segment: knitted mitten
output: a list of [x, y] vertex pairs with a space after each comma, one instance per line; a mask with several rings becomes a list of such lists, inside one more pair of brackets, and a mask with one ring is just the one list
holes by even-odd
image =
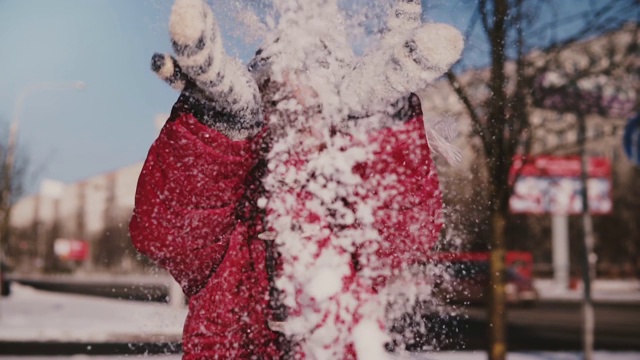
[[433, 23], [422, 24], [420, 17], [421, 11], [420, 0], [396, 0], [395, 6], [391, 9], [387, 21], [387, 25], [378, 48], [361, 58], [353, 70], [344, 77], [340, 89], [340, 95], [353, 115], [362, 116], [382, 111], [398, 99], [423, 89], [447, 71], [454, 62], [460, 57], [463, 46], [463, 39], [459, 31], [450, 25]]
[[175, 57], [165, 54], [154, 54], [152, 61], [152, 69], [162, 79], [174, 88], [182, 92], [180, 99], [202, 123], [215, 129], [233, 139], [243, 139], [256, 134], [262, 126], [259, 94], [256, 84], [246, 68], [236, 59], [229, 56], [224, 52], [221, 34], [211, 9], [204, 0], [176, 0], [171, 11], [169, 27]]

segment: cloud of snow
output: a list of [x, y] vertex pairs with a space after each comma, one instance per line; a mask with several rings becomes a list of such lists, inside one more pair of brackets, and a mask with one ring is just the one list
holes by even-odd
[[[260, 91], [263, 112], [268, 122], [271, 148], [267, 156], [269, 173], [263, 183], [268, 195], [258, 204], [266, 209], [268, 230], [274, 232], [283, 267], [276, 284], [283, 292], [283, 300], [290, 310], [284, 329], [286, 334], [298, 339], [303, 352], [311, 359], [340, 359], [353, 347], [367, 359], [380, 358], [384, 352], [385, 311], [390, 295], [380, 295], [374, 289], [381, 279], [400, 275], [392, 272], [391, 260], [379, 256], [381, 248], [388, 250], [376, 220], [384, 216], [394, 225], [406, 214], [399, 209], [411, 204], [399, 204], [393, 199], [412, 190], [402, 187], [405, 163], [394, 164], [398, 171], [370, 170], [363, 176], [363, 166], [375, 168], [375, 159], [393, 146], [385, 136], [371, 137], [378, 130], [405, 128], [405, 123], [393, 119], [398, 101], [423, 88], [443, 74], [460, 56], [463, 44], [461, 33], [447, 25], [421, 22], [421, 6], [418, 0], [385, 1], [375, 5], [350, 8], [348, 17], [338, 0], [274, 0], [267, 6], [239, 6], [235, 9], [238, 18], [252, 24], [249, 33], [263, 32], [263, 46], [248, 67]], [[209, 97], [234, 114], [255, 114], [256, 84], [247, 82], [248, 74], [230, 57], [225, 56], [214, 14], [201, 0], [176, 0], [170, 22], [171, 38], [181, 44], [196, 44], [205, 33], [204, 50], [192, 56], [176, 54], [178, 63], [189, 65], [212, 62], [203, 75], [192, 69], [191, 76]], [[411, 224], [406, 231], [410, 238], [424, 229], [422, 224], [439, 222], [439, 208], [432, 213], [414, 214], [403, 222]], [[390, 136], [400, 143], [424, 144], [424, 133], [419, 125], [418, 130]], [[353, 48], [353, 40], [364, 35], [370, 39], [359, 58]], [[457, 155], [437, 136], [434, 145], [452, 159]], [[417, 154], [403, 162], [423, 162]], [[416, 245], [412, 252], [425, 251], [429, 246]], [[219, 77], [221, 85], [206, 87]], [[430, 196], [439, 196], [439, 189], [434, 189]], [[372, 24], [383, 17], [379, 28]], [[372, 341], [365, 347], [363, 338]]]
[[[272, 3], [277, 14], [265, 22], [270, 29], [260, 55], [258, 82], [265, 76], [277, 84], [271, 95], [277, 105], [266, 110], [274, 139], [269, 156], [269, 173], [264, 182], [268, 193], [267, 224], [277, 234], [275, 240], [282, 258], [283, 270], [276, 284], [284, 293], [284, 303], [291, 309], [284, 327], [286, 334], [298, 339], [302, 350], [312, 359], [341, 359], [349, 346], [354, 346], [360, 358], [381, 359], [385, 356], [384, 343], [389, 340], [384, 331], [386, 298], [375, 293], [371, 287], [380, 276], [390, 277], [390, 267], [375, 255], [382, 239], [374, 223], [376, 209], [404, 190], [397, 187], [395, 175], [373, 175], [365, 181], [354, 169], [367, 162], [380, 150], [380, 142], [371, 142], [368, 135], [373, 128], [390, 125], [384, 111], [393, 101], [425, 86], [443, 73], [460, 55], [462, 40], [459, 33], [449, 26], [440, 24], [421, 24], [419, 3], [398, 2], [405, 13], [416, 12], [419, 20], [404, 22], [393, 19], [378, 48], [358, 60], [347, 36], [354, 24], [347, 21], [336, 0], [276, 0]], [[349, 114], [369, 117], [357, 127], [344, 122]], [[352, 255], [357, 252], [363, 270], [356, 272]]]

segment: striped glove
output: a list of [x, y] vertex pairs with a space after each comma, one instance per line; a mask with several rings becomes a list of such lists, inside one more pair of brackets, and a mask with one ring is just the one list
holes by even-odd
[[181, 93], [180, 101], [189, 108], [193, 115], [204, 124], [219, 131], [234, 140], [244, 139], [255, 135], [262, 127], [259, 92], [256, 84], [248, 71], [240, 61], [227, 55], [223, 50], [222, 37], [211, 9], [204, 0], [176, 0], [172, 8], [169, 23], [170, 34], [175, 57], [168, 54], [154, 54], [151, 63], [152, 70], [163, 80]]

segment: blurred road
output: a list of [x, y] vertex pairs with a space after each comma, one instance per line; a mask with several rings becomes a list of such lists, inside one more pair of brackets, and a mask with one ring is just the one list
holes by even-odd
[[111, 276], [98, 276], [94, 275], [88, 276], [54, 275], [56, 276], [30, 276], [8, 275], [11, 280], [37, 289], [50, 291], [99, 296], [103, 297], [127, 300], [162, 302], [168, 302], [169, 289], [170, 279], [165, 276], [123, 276], [119, 275]]
[[[541, 302], [532, 308], [509, 308], [508, 315], [509, 332], [507, 336], [511, 347], [515, 349], [546, 350], [563, 350], [580, 349], [581, 345], [582, 317], [580, 303], [572, 302]], [[640, 304], [609, 304], [595, 304], [596, 327], [595, 334], [595, 347], [600, 349], [619, 350], [640, 350]], [[486, 326], [486, 310], [481, 307], [467, 308], [470, 330], [474, 329], [473, 324]], [[482, 335], [482, 329], [476, 329], [468, 335]]]
[[[511, 351], [577, 351], [581, 349], [581, 307], [578, 301], [543, 299], [531, 308], [510, 307], [508, 311], [508, 343]], [[440, 315], [424, 316], [425, 332], [417, 337], [418, 342], [410, 348], [414, 350], [433, 344], [444, 350], [484, 350], [487, 345], [486, 331], [488, 326], [485, 307], [480, 306], [464, 307], [455, 315]], [[168, 285], [158, 278], [123, 281], [121, 277], [119, 282], [75, 279], [74, 281], [62, 279], [23, 279], [18, 281], [37, 288], [65, 292], [87, 294], [132, 300], [140, 300], [166, 302], [168, 294]], [[596, 322], [595, 348], [605, 350], [640, 350], [640, 301], [626, 301], [622, 302], [606, 301], [595, 304]], [[158, 343], [146, 342], [142, 338], [138, 344], [122, 343], [106, 343], [84, 344], [64, 343], [42, 344], [24, 343], [2, 344], [4, 353], [21, 354], [72, 354], [85, 351], [92, 354], [114, 354], [171, 353], [180, 352], [179, 343]]]
[[[508, 321], [507, 338], [509, 349], [516, 351], [579, 351], [582, 347], [582, 330], [581, 305], [576, 302], [539, 302], [535, 307], [527, 308], [509, 307], [507, 314]], [[414, 336], [418, 342], [409, 346], [409, 350], [417, 351], [432, 346], [445, 350], [483, 350], [487, 348], [487, 334], [488, 326], [486, 309], [481, 306], [458, 308], [458, 315], [426, 315], [422, 318], [425, 330]], [[605, 350], [640, 350], [640, 304], [597, 304], [595, 308], [596, 318], [595, 348]], [[400, 333], [405, 329], [401, 328]]]

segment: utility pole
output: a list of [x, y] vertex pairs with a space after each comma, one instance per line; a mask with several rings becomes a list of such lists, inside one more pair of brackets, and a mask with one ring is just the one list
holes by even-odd
[[582, 254], [582, 275], [584, 291], [582, 304], [583, 324], [583, 351], [585, 360], [592, 360], [593, 358], [595, 319], [591, 289], [591, 279], [595, 277], [595, 269], [596, 257], [594, 251], [594, 240], [592, 219], [590, 213], [587, 183], [588, 185], [588, 173], [589, 159], [586, 152], [586, 122], [584, 114], [578, 109], [578, 137], [579, 149], [581, 160], [581, 186], [582, 208], [583, 239]]
[[[506, 220], [504, 199], [507, 188], [499, 188], [491, 192], [498, 197], [492, 200], [490, 258], [490, 293], [488, 306], [489, 332], [489, 360], [505, 360], [507, 351], [506, 330], [506, 305], [504, 275], [505, 271], [505, 232]], [[497, 139], [503, 136], [506, 118], [505, 107], [507, 100], [505, 85], [507, 83], [504, 65], [506, 61], [506, 46], [509, 5], [507, 0], [495, 0], [493, 4], [493, 22], [490, 33], [491, 53], [491, 85], [492, 96], [489, 114], [491, 125], [489, 129], [490, 135]], [[492, 153], [492, 176], [497, 183], [501, 184], [500, 177], [509, 171], [505, 168], [509, 162], [504, 156], [511, 156], [504, 152], [504, 147], [494, 142]]]
[[505, 360], [507, 349], [506, 342], [506, 305], [504, 276], [505, 268], [505, 247], [504, 234], [506, 221], [500, 212], [494, 211], [491, 221], [492, 223], [492, 237], [490, 255], [490, 277], [489, 316], [489, 338], [490, 340], [489, 359], [494, 360]]

